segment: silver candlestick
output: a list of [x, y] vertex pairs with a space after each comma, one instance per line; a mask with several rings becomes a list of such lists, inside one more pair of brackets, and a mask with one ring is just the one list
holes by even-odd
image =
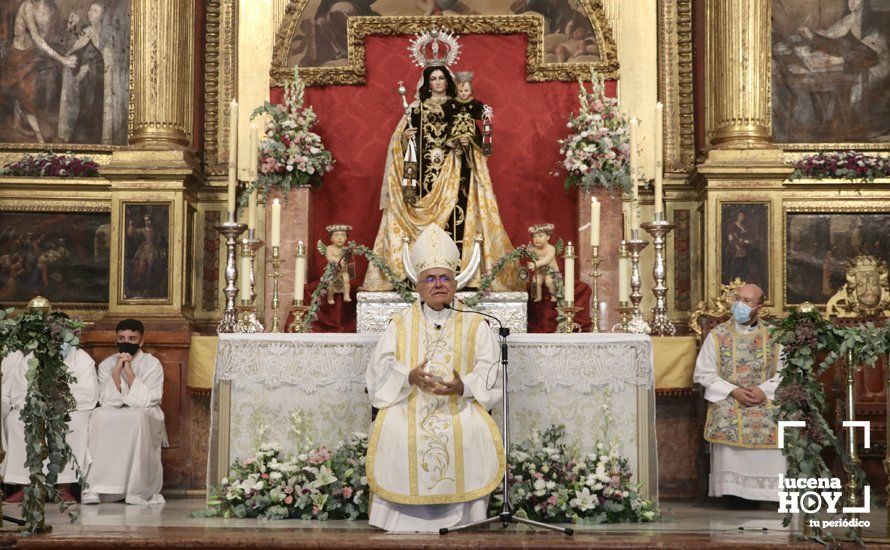
[[647, 241], [640, 239], [638, 229], [631, 230], [631, 239], [623, 241], [623, 243], [630, 256], [631, 262], [631, 291], [630, 300], [632, 304], [632, 310], [630, 323], [628, 325], [628, 332], [633, 333], [651, 334], [651, 328], [644, 318], [639, 306], [642, 299], [641, 287], [640, 260], [640, 253], [649, 243]]
[[642, 228], [652, 235], [655, 254], [655, 260], [653, 268], [653, 274], [655, 285], [652, 290], [657, 302], [652, 309], [653, 316], [651, 326], [652, 334], [660, 336], [672, 336], [676, 334], [676, 328], [668, 316], [667, 303], [667, 292], [666, 279], [667, 273], [665, 247], [667, 234], [676, 226], [664, 219], [664, 212], [656, 212], [654, 221], [641, 224]]
[[256, 271], [256, 257], [259, 250], [264, 246], [264, 241], [255, 238], [256, 229], [249, 229], [247, 237], [241, 240], [241, 252], [242, 256], [246, 254], [250, 259], [250, 267], [249, 282], [251, 291], [250, 294], [250, 302], [255, 304], [256, 292], [256, 284], [257, 280]]
[[238, 293], [237, 280], [238, 276], [236, 260], [237, 237], [243, 233], [247, 228], [246, 224], [236, 222], [234, 212], [229, 212], [227, 221], [216, 226], [217, 231], [226, 238], [227, 255], [225, 271], [226, 286], [224, 290], [226, 297], [226, 306], [218, 325], [218, 333], [233, 333], [237, 320], [237, 312], [235, 304], [235, 298]]

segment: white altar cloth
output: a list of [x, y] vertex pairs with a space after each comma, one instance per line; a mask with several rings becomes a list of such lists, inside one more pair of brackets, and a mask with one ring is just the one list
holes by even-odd
[[[380, 334], [264, 334], [220, 334], [212, 397], [208, 487], [219, 483], [232, 459], [250, 457], [262, 439], [279, 442], [286, 451], [292, 452], [297, 444], [291, 433], [291, 415], [298, 411], [310, 426], [313, 444], [334, 446], [354, 432], [369, 433], [371, 408], [365, 389], [365, 369]], [[657, 496], [657, 459], [655, 432], [654, 375], [651, 339], [645, 335], [602, 333], [575, 334], [518, 334], [509, 336], [510, 441], [517, 442], [527, 437], [535, 427], [543, 430], [553, 423], [565, 423], [570, 440], [586, 453], [598, 440], [615, 444], [622, 455], [627, 457], [637, 480], [642, 482], [647, 495]], [[492, 414], [500, 425], [502, 414], [500, 404]]]

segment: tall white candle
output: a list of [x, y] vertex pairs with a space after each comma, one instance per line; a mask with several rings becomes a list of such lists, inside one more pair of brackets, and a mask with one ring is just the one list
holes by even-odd
[[654, 204], [656, 214], [663, 212], [663, 185], [662, 181], [663, 173], [663, 103], [657, 102], [655, 112], [655, 147]]
[[257, 190], [252, 190], [249, 195], [248, 216], [248, 229], [253, 229], [256, 227], [257, 195]]
[[574, 278], [575, 268], [574, 247], [571, 241], [569, 241], [566, 247], [565, 258], [565, 273], [564, 282], [565, 302], [569, 305], [574, 304]]
[[281, 215], [281, 205], [279, 199], [274, 199], [272, 206], [271, 235], [271, 246], [275, 247], [280, 246], [280, 237]]
[[240, 291], [240, 297], [242, 301], [249, 301], [251, 292], [250, 285], [250, 257], [246, 254], [241, 256]]
[[601, 205], [595, 197], [591, 197], [591, 217], [590, 240], [591, 246], [599, 246], [600, 242], [600, 221]]
[[628, 302], [630, 293], [629, 289], [630, 277], [630, 258], [625, 254], [619, 256], [619, 302]]
[[227, 203], [227, 208], [231, 218], [236, 210], [237, 165], [238, 105], [237, 101], [233, 99], [230, 106], [229, 143]]
[[258, 155], [258, 127], [256, 122], [251, 122], [250, 129], [250, 145], [249, 172], [251, 180], [255, 180], [257, 175]]
[[305, 249], [303, 241], [298, 241], [297, 248], [297, 252], [295, 264], [295, 282], [294, 299], [303, 301], [306, 272], [306, 264]]
[[639, 223], [638, 180], [639, 176], [638, 163], [638, 145], [637, 140], [639, 121], [635, 116], [630, 120], [629, 144], [630, 142], [630, 175], [632, 182], [631, 200], [630, 209], [630, 225], [631, 229], [639, 229]]

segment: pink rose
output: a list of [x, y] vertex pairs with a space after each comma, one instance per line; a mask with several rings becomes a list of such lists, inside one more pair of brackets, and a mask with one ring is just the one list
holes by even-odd
[[557, 499], [556, 495], [552, 495], [546, 500], [547, 504], [552, 506], [557, 504]]
[[535, 479], [539, 479], [543, 478], [543, 474], [540, 472], [536, 472], [532, 475]]
[[317, 506], [313, 506], [312, 510], [312, 514], [313, 516], [317, 516], [319, 514], [320, 510]]
[[286, 497], [284, 501], [286, 505], [290, 505], [293, 501], [293, 497], [289, 495], [289, 496]]
[[353, 489], [350, 487], [344, 487], [342, 491], [344, 498], [347, 499], [351, 498], [351, 497], [353, 493]]

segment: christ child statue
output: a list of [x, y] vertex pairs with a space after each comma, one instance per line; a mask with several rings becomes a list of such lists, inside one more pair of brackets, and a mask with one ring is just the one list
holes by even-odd
[[551, 272], [551, 267], [554, 272], [559, 273], [559, 268], [556, 258], [556, 248], [549, 242], [554, 228], [553, 223], [541, 223], [529, 227], [529, 232], [533, 238], [530, 248], [537, 256], [537, 260], [528, 262], [527, 266], [534, 274], [532, 281], [535, 293], [535, 302], [540, 302], [542, 298], [542, 286], [545, 284], [551, 296], [551, 301], [556, 301], [556, 288]]
[[457, 89], [457, 97], [449, 101], [447, 108], [452, 119], [448, 140], [453, 146], [458, 144], [466, 151], [472, 142], [481, 148], [482, 136], [475, 121], [481, 121], [485, 112], [486, 105], [473, 97], [473, 73], [467, 71], [456, 73], [455, 78]]
[[344, 248], [348, 238], [348, 232], [352, 230], [351, 225], [339, 224], [334, 224], [326, 226], [326, 230], [329, 234], [330, 243], [326, 248], [325, 256], [328, 263], [334, 266], [334, 277], [327, 292], [327, 298], [328, 304], [334, 304], [335, 293], [342, 293], [344, 302], [351, 302], [350, 292], [351, 288], [350, 284], [349, 253]]

